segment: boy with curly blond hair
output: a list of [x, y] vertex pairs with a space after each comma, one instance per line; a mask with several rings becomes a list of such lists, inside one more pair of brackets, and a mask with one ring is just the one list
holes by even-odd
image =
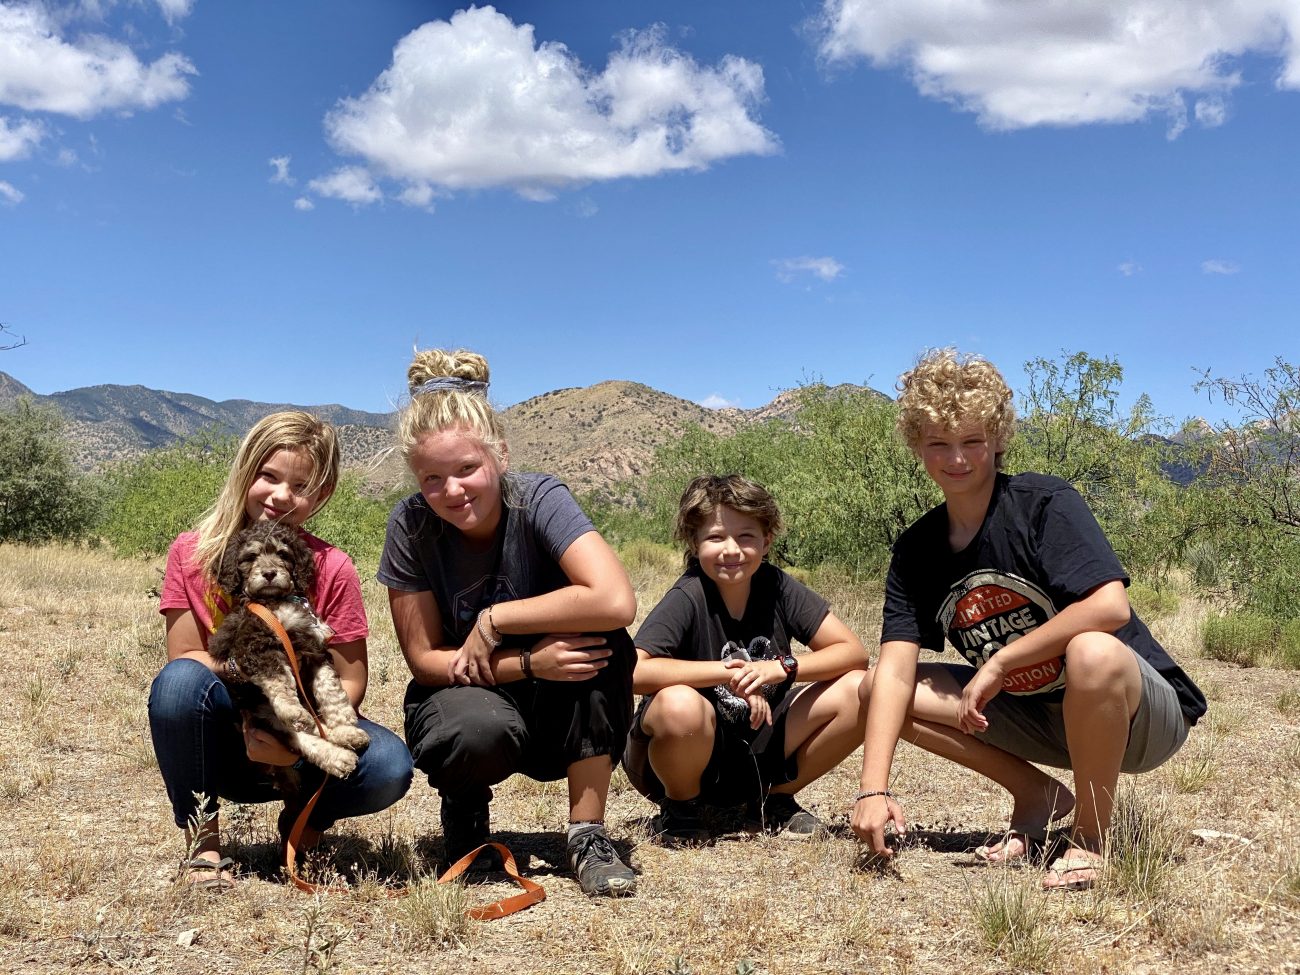
[[[1002, 457], [1015, 431], [1012, 393], [994, 365], [946, 348], [929, 353], [900, 380], [898, 430], [943, 493], [945, 502], [920, 518], [897, 539], [888, 575], [879, 661], [861, 688], [868, 709], [861, 790], [852, 807], [852, 829], [878, 853], [889, 856], [884, 827], [906, 830], [901, 804], [887, 784], [899, 737], [978, 772], [1006, 788], [1014, 800], [1008, 832], [975, 854], [985, 862], [1029, 861], [1040, 854], [1052, 820], [1074, 811], [1069, 848], [1050, 865], [1043, 886], [1056, 889], [1085, 889], [1100, 875], [1119, 772], [1148, 772], [1174, 755], [1206, 708], [1204, 696], [1132, 611], [1125, 591], [1129, 579], [1082, 497], [1065, 480], [1029, 472], [1010, 476], [1001, 471]], [[945, 638], [970, 664], [918, 663], [920, 648], [942, 652]], [[1032, 763], [1073, 770], [1076, 795]]]

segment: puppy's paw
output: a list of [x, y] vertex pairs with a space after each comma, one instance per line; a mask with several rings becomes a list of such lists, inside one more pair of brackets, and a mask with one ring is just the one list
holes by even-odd
[[321, 768], [330, 775], [339, 778], [346, 778], [355, 770], [358, 761], [355, 753], [344, 749], [331, 749], [327, 754], [322, 756]]
[[359, 727], [345, 725], [332, 728], [328, 736], [332, 742], [355, 752], [359, 752], [368, 746], [370, 740], [368, 734]]

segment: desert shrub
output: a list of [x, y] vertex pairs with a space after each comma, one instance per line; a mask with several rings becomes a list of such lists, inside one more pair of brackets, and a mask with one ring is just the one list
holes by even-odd
[[629, 571], [644, 570], [668, 574], [682, 569], [684, 565], [682, 552], [676, 547], [642, 539], [635, 539], [617, 548], [620, 558]]
[[[236, 438], [201, 436], [172, 447], [156, 450], [123, 465], [110, 476], [109, 501], [100, 532], [121, 555], [156, 555], [164, 553], [177, 534], [194, 528], [204, 511], [213, 503], [225, 482], [238, 445]], [[393, 498], [376, 499], [365, 496], [360, 475], [345, 471], [333, 496], [323, 510], [308, 523], [308, 529], [351, 555], [363, 576], [376, 570], [384, 536], [386, 520]]]
[[1128, 590], [1128, 599], [1139, 616], [1145, 619], [1151, 619], [1176, 613], [1180, 605], [1180, 599], [1176, 593], [1167, 589], [1156, 587], [1140, 582], [1133, 582]]
[[335, 492], [327, 504], [305, 527], [310, 531], [341, 549], [352, 557], [362, 578], [374, 577], [383, 545], [388, 515], [402, 492], [383, 498], [375, 498], [365, 495], [362, 475], [352, 471], [345, 471], [341, 476]]
[[1205, 619], [1202, 633], [1206, 655], [1212, 658], [1249, 667], [1257, 666], [1263, 660], [1271, 655], [1278, 644], [1279, 626], [1272, 618], [1256, 613], [1239, 611]]
[[1290, 669], [1300, 669], [1300, 619], [1291, 619], [1283, 623], [1280, 629], [1277, 650], [1278, 661], [1281, 666]]
[[229, 471], [238, 442], [235, 438], [204, 434], [173, 446], [152, 451], [120, 466], [107, 477], [109, 497], [105, 517], [99, 530], [118, 553], [126, 555], [156, 555], [164, 553], [177, 534], [193, 528], [200, 516], [215, 501]]
[[55, 539], [69, 540], [83, 537], [97, 518], [100, 496], [89, 481], [75, 472], [72, 465], [70, 446], [64, 435], [64, 419], [56, 409], [37, 405], [25, 397], [0, 413], [0, 541], [39, 542]]

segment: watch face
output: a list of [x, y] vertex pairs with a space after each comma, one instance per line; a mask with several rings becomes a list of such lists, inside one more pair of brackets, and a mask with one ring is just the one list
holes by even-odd
[[797, 662], [793, 655], [786, 654], [780, 661], [783, 668], [787, 674], [793, 674], [797, 669]]

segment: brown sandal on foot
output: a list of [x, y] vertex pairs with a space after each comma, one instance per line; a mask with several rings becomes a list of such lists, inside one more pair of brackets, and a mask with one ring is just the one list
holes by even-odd
[[[235, 862], [228, 856], [215, 861], [200, 856], [196, 856], [187, 862], [181, 864], [179, 879], [196, 889], [222, 893], [235, 887], [234, 879], [223, 875], [225, 871], [232, 870]], [[210, 873], [210, 876], [199, 878], [201, 873]]]

